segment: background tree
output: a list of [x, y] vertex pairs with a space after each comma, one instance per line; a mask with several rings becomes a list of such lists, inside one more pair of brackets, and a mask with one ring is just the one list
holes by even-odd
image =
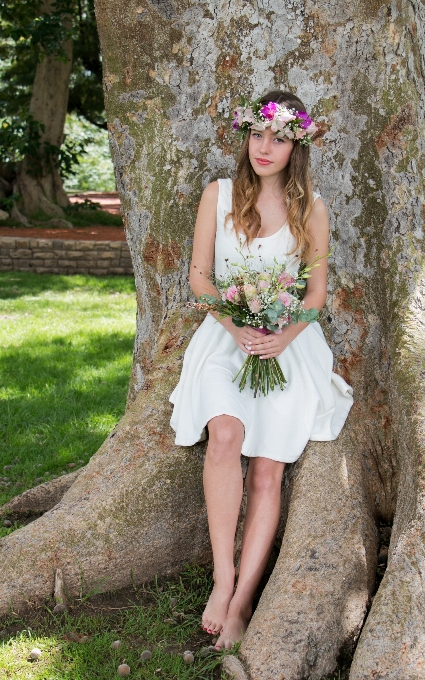
[[[197, 323], [184, 306], [189, 294], [187, 277], [194, 218], [203, 185], [219, 176], [232, 175], [237, 144], [230, 131], [231, 112], [240, 93], [256, 96], [273, 86], [291, 87], [303, 100], [322, 129], [313, 149], [314, 180], [329, 207], [333, 239], [339, 243], [331, 268], [330, 292], [322, 323], [335, 354], [336, 368], [354, 388], [355, 404], [342, 434], [336, 442], [311, 442], [297, 464], [288, 467], [283, 485], [282, 529], [286, 529], [281, 552], [241, 646], [241, 675], [256, 680], [319, 679], [333, 671], [341, 652], [356, 649], [350, 679], [419, 677], [423, 674], [425, 594], [422, 575], [425, 556], [424, 525], [423, 360], [424, 352], [423, 219], [424, 125], [424, 8], [417, 1], [333, 3], [326, 0], [280, 3], [149, 0], [97, 0], [97, 16], [102, 49], [107, 116], [117, 180], [136, 277], [139, 312], [128, 413], [81, 474], [41, 486], [8, 505], [8, 513], [23, 507], [47, 513], [2, 541], [1, 611], [52, 592], [56, 567], [61, 567], [70, 595], [96, 587], [119, 587], [179, 569], [188, 559], [210, 560], [207, 526], [202, 490], [202, 443], [186, 449], [173, 446], [168, 397], [178, 378], [183, 351]], [[372, 604], [377, 557], [377, 525], [394, 521], [387, 571]]]
[[[53, 216], [63, 216], [62, 208], [68, 205], [68, 199], [62, 185], [62, 177], [69, 173], [78, 156], [84, 149], [84, 144], [90, 141], [86, 134], [83, 139], [63, 139], [66, 112], [75, 112], [101, 128], [105, 127], [100, 55], [93, 3], [89, 0], [54, 0], [47, 2], [29, 0], [25, 2], [0, 3], [1, 30], [0, 55], [2, 59], [2, 83], [0, 87], [0, 116], [4, 118], [0, 130], [1, 168], [3, 199], [14, 192], [22, 197], [21, 209], [27, 215], [35, 215], [38, 211]], [[15, 208], [15, 217], [20, 217], [20, 212]]]

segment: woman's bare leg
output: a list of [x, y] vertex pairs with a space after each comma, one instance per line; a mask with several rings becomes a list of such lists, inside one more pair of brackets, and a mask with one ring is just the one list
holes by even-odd
[[217, 648], [229, 648], [241, 639], [246, 629], [252, 614], [252, 604], [255, 593], [264, 571], [274, 543], [280, 517], [281, 499], [281, 482], [285, 464], [268, 459], [259, 457], [250, 459], [246, 482], [247, 490], [247, 510], [243, 533], [240, 571], [236, 591], [230, 603], [227, 618], [220, 636], [217, 642]]
[[234, 541], [243, 490], [243, 483], [240, 457], [244, 434], [243, 424], [236, 418], [222, 414], [208, 422], [209, 438], [204, 468], [204, 489], [207, 507], [209, 528], [214, 560], [214, 586], [202, 618], [203, 628], [212, 634], [220, 631], [226, 618], [230, 601], [233, 595], [235, 574], [234, 565]]

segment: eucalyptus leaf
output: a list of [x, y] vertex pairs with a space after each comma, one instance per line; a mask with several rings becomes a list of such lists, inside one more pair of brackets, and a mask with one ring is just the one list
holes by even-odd
[[216, 297], [206, 294], [202, 294], [198, 299], [201, 304], [216, 305], [219, 301]]

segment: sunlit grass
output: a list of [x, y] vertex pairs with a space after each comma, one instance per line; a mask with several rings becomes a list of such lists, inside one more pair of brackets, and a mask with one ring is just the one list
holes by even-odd
[[[0, 274], [0, 504], [38, 482], [77, 468], [88, 461], [123, 414], [130, 372], [135, 325], [136, 304], [133, 279], [129, 277], [106, 277], [40, 275], [14, 272]], [[4, 465], [13, 465], [10, 470], [4, 470]]]
[[[36, 613], [23, 618], [12, 614], [4, 622], [3, 641], [0, 645], [0, 678], [43, 680], [109, 680], [117, 675], [117, 666], [125, 661], [131, 668], [131, 678], [146, 680], [161, 678], [169, 680], [210, 680], [220, 677], [219, 665], [222, 655], [203, 656], [201, 650], [210, 644], [210, 638], [200, 630], [200, 616], [211, 586], [210, 574], [195, 566], [186, 569], [177, 580], [154, 585], [146, 591], [134, 590], [128, 593], [126, 601], [111, 607], [105, 600], [86, 603], [84, 610], [75, 603], [73, 611], [58, 618], [53, 616], [46, 607], [44, 614]], [[195, 660], [193, 664], [185, 665], [182, 654], [186, 649], [193, 652]], [[30, 652], [36, 646], [42, 653], [38, 661], [30, 661]], [[145, 661], [139, 659], [143, 650], [152, 651], [152, 659]], [[113, 640], [121, 640], [121, 647], [115, 651], [110, 647]]]

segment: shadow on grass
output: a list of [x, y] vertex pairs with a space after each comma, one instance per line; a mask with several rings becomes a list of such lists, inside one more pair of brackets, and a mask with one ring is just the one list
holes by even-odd
[[134, 278], [130, 276], [98, 277], [81, 275], [65, 276], [50, 274], [36, 274], [24, 272], [0, 272], [0, 299], [14, 299], [28, 295], [34, 296], [49, 292], [57, 293], [73, 291], [78, 292], [90, 291], [94, 293], [103, 294], [119, 293], [134, 294], [135, 290]]

